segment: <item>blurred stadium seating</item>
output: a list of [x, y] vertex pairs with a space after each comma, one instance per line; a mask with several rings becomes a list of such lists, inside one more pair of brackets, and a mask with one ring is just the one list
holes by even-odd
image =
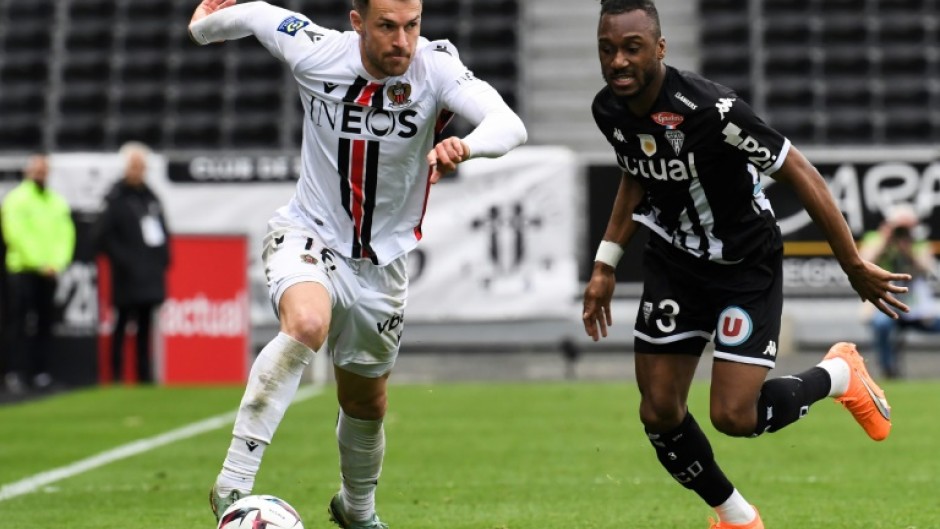
[[940, 35], [940, 4], [934, 0], [881, 0], [864, 2], [856, 0], [767, 0], [751, 3], [732, 0], [700, 0], [702, 39], [702, 73], [737, 90], [776, 127], [796, 142], [826, 145], [893, 144], [925, 144], [940, 141]]
[[[251, 38], [221, 47], [198, 48], [188, 40], [185, 28], [195, 0], [0, 0], [0, 151], [112, 149], [130, 138], [144, 141], [163, 151], [234, 149], [294, 149], [299, 142], [297, 103], [288, 73]], [[699, 0], [696, 7], [660, 6], [669, 18], [686, 9], [696, 24], [702, 73], [734, 88], [772, 123], [800, 145], [935, 144], [940, 138], [940, 0], [765, 0], [761, 1]], [[425, 1], [423, 32], [429, 38], [450, 38], [460, 48], [464, 61], [481, 77], [489, 80], [526, 119], [525, 111], [574, 105], [556, 97], [540, 105], [539, 84], [546, 84], [544, 73], [525, 72], [525, 37], [518, 29], [526, 11], [537, 13], [546, 6], [524, 6], [517, 0]], [[277, 4], [306, 13], [323, 26], [347, 29], [349, 0], [276, 0]], [[597, 6], [584, 6], [585, 28], [580, 17], [571, 18], [571, 30], [554, 33], [560, 41], [590, 44], [590, 33]], [[596, 65], [584, 58], [582, 67], [569, 72], [561, 63], [562, 78], [596, 78]], [[553, 12], [574, 13], [574, 6], [551, 0]], [[684, 24], [674, 27], [669, 41], [675, 43], [685, 32]], [[535, 16], [526, 30], [537, 31], [546, 18]], [[523, 101], [519, 92], [531, 89], [534, 103]], [[670, 62], [690, 54], [680, 48]], [[580, 115], [589, 131], [589, 114]]]
[[[289, 74], [252, 38], [221, 47], [199, 47], [190, 42], [185, 31], [196, 0], [30, 0], [26, 2], [0, 1], [0, 122], [0, 151], [29, 151], [41, 146], [47, 151], [110, 150], [130, 139], [144, 141], [161, 151], [257, 148], [262, 149], [292, 149], [299, 145], [298, 103]], [[453, 2], [425, 2], [423, 34], [430, 38], [450, 38], [459, 48], [465, 63], [499, 90], [510, 105], [515, 105], [517, 80], [517, 0], [465, 0]], [[273, 3], [305, 13], [324, 27], [348, 29], [349, 0], [277, 0]]]
[[[220, 46], [198, 47], [187, 39], [186, 26], [196, 0], [0, 0], [0, 152], [18, 154], [35, 151], [111, 151], [128, 139], [144, 141], [161, 153], [235, 151], [296, 152], [300, 131], [299, 103], [288, 72], [251, 38]], [[669, 47], [668, 64], [701, 72], [733, 88], [800, 147], [862, 146], [937, 145], [940, 138], [940, 0], [699, 0], [689, 3], [660, 1], [659, 6]], [[591, 161], [611, 164], [609, 147], [592, 122], [589, 103], [602, 84], [597, 67], [594, 34], [599, 6], [596, 1], [544, 0], [526, 3], [515, 0], [425, 0], [423, 31], [428, 38], [450, 38], [459, 47], [463, 59], [479, 76], [490, 81], [529, 124], [530, 144], [565, 145]], [[349, 0], [270, 0], [276, 4], [306, 13], [325, 27], [348, 28]]]

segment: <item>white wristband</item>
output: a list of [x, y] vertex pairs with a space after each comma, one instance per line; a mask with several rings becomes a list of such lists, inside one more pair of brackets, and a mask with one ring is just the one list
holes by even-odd
[[623, 247], [613, 241], [602, 240], [600, 243], [596, 253], [595, 260], [606, 264], [615, 269], [624, 253]]

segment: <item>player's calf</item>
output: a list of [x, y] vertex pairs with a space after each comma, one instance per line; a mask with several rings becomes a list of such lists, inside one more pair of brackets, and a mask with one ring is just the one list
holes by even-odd
[[768, 380], [763, 384], [757, 405], [757, 418], [756, 427], [750, 434], [757, 436], [765, 432], [775, 432], [795, 422], [807, 414], [810, 406], [828, 395], [831, 385], [831, 378], [827, 371], [819, 367], [814, 367], [801, 373]]
[[684, 487], [694, 491], [707, 503], [713, 507], [720, 505], [732, 494], [734, 488], [717, 464], [709, 442], [691, 414], [687, 415], [677, 428], [663, 433], [655, 433], [647, 430], [647, 435], [656, 452], [657, 458], [670, 475]]

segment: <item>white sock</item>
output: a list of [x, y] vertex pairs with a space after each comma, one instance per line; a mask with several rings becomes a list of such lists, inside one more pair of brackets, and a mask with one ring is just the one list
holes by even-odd
[[381, 471], [385, 448], [385, 437], [382, 420], [363, 420], [350, 417], [340, 410], [336, 431], [339, 450], [342, 479], [341, 493], [347, 516], [354, 521], [366, 521], [372, 518], [375, 511], [375, 491]]
[[839, 397], [845, 394], [848, 388], [851, 372], [850, 368], [846, 361], [841, 358], [836, 357], [821, 361], [817, 366], [825, 370], [829, 373], [831, 380], [831, 386], [828, 397]]
[[270, 442], [287, 408], [292, 401], [299, 385], [301, 377], [314, 352], [304, 344], [283, 333], [279, 334], [264, 347], [253, 363], [243, 397], [237, 414], [233, 431], [233, 438], [217, 482], [220, 493], [227, 494], [233, 487], [250, 493], [265, 449]]
[[223, 496], [230, 494], [232, 489], [237, 489], [245, 493], [250, 494], [253, 488], [256, 474], [259, 468], [267, 444], [256, 440], [233, 437], [220, 473], [216, 483], [218, 492]]
[[757, 514], [753, 507], [744, 499], [736, 488], [724, 503], [714, 508], [719, 517], [720, 521], [735, 525], [748, 523], [755, 519]]

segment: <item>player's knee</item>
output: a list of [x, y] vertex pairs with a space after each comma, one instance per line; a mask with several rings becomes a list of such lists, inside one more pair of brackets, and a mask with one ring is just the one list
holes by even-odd
[[714, 427], [720, 432], [726, 435], [738, 437], [745, 437], [753, 435], [756, 423], [756, 418], [753, 413], [745, 413], [744, 411], [728, 407], [717, 407], [710, 410], [710, 419]]
[[678, 426], [682, 421], [687, 413], [684, 407], [679, 402], [675, 402], [670, 399], [657, 400], [655, 399], [645, 399], [641, 402], [640, 411], [640, 415], [641, 421], [648, 431], [657, 432], [665, 432], [670, 431]]
[[354, 397], [340, 398], [340, 404], [345, 414], [356, 419], [367, 420], [378, 420], [384, 418], [387, 408], [387, 396], [385, 393], [366, 397]]
[[313, 311], [310, 312], [296, 313], [289, 318], [282, 318], [283, 331], [294, 339], [303, 343], [308, 347], [317, 351], [326, 339], [329, 329], [329, 319]]

